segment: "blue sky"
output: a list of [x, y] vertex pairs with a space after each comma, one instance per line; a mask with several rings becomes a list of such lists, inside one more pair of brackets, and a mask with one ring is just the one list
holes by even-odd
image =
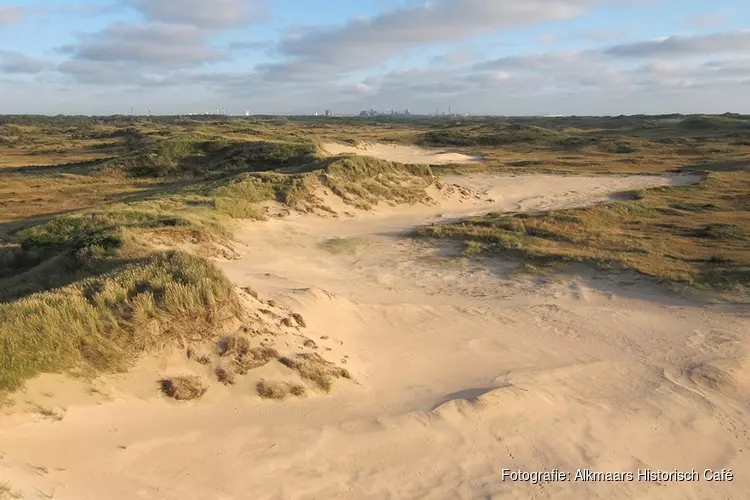
[[330, 109], [338, 113], [356, 113], [367, 107], [405, 109], [425, 113], [440, 108], [475, 114], [623, 114], [679, 112], [750, 112], [750, 6], [746, 0], [697, 1], [693, 0], [323, 0], [0, 0], [0, 113], [127, 114], [133, 105], [138, 112], [171, 113], [203, 112], [223, 108], [232, 113], [310, 113]]

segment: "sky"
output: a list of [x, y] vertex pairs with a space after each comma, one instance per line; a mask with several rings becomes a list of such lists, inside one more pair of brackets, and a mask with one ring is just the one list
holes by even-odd
[[600, 115], [676, 113], [750, 113], [750, 4], [749, 0], [359, 0], [0, 0], [0, 114], [130, 114], [176, 114], [213, 112], [218, 108], [232, 114], [309, 114], [329, 109], [338, 114], [359, 113], [363, 108], [409, 110], [413, 113], [445, 112], [510, 115]]

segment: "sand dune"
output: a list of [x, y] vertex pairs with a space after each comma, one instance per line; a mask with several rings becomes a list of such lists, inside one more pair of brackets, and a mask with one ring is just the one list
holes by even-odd
[[335, 143], [325, 143], [322, 147], [325, 152], [332, 155], [343, 154], [352, 154], [372, 156], [384, 160], [410, 164], [426, 164], [475, 163], [480, 162], [479, 158], [459, 153], [445, 152], [425, 149], [414, 146], [408, 146], [391, 144], [373, 143], [362, 144], [356, 147]]
[[[123, 396], [99, 406], [71, 405], [62, 421], [9, 418], [0, 425], [0, 475], [29, 498], [82, 499], [313, 499], [658, 498], [663, 499], [744, 498], [750, 484], [744, 471], [750, 470], [748, 338], [750, 315], [729, 305], [703, 306], [666, 294], [650, 283], [627, 274], [604, 275], [588, 270], [555, 278], [513, 277], [513, 261], [466, 262], [395, 234], [414, 225], [494, 210], [521, 210], [576, 206], [600, 201], [618, 191], [696, 180], [690, 177], [483, 177], [455, 178], [479, 195], [466, 198], [435, 191], [437, 205], [387, 208], [332, 220], [303, 215], [249, 225], [240, 235], [242, 258], [219, 264], [237, 285], [252, 285], [263, 296], [302, 313], [308, 324], [306, 335], [317, 340], [327, 357], [345, 364], [355, 380], [338, 383], [332, 393], [276, 403], [214, 387], [208, 400], [174, 405], [155, 395], [141, 399]], [[599, 482], [575, 481], [534, 483], [503, 480], [502, 469], [540, 471], [557, 468], [575, 474], [577, 469], [635, 472], [639, 469], [733, 469], [732, 482]], [[341, 252], [324, 243], [332, 238], [357, 238]]]

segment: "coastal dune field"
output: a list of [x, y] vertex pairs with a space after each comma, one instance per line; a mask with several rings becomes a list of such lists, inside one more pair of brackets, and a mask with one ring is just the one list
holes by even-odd
[[[446, 178], [473, 190], [470, 199], [447, 195], [431, 206], [383, 208], [335, 219], [299, 214], [246, 226], [238, 235], [240, 258], [218, 262], [231, 280], [304, 315], [307, 335], [352, 373], [327, 396], [312, 394], [304, 399], [270, 402], [216, 388], [210, 398], [189, 404], [173, 404], [153, 394], [116, 396], [105, 404], [68, 407], [63, 421], [10, 419], [2, 424], [0, 471], [27, 498], [196, 499], [213, 498], [302, 499], [325, 498], [741, 498], [749, 485], [742, 471], [749, 467], [746, 401], [750, 392], [746, 334], [750, 329], [748, 313], [730, 305], [701, 305], [668, 294], [627, 272], [604, 274], [592, 270], [552, 276], [516, 275], [513, 260], [456, 260], [451, 244], [436, 249], [402, 233], [425, 223], [487, 211], [567, 208], [600, 202], [620, 191], [696, 182], [695, 176], [565, 177], [532, 175]], [[576, 480], [535, 483], [504, 478], [502, 470], [540, 471], [556, 469], [575, 475], [577, 470], [613, 471], [733, 469], [734, 481], [684, 483], [652, 481], [605, 482]]]
[[0, 452], [0, 499], [110, 500], [525, 499], [745, 499], [750, 467], [750, 187], [748, 117], [687, 116], [672, 122], [643, 117], [494, 118], [192, 117], [0, 117]]

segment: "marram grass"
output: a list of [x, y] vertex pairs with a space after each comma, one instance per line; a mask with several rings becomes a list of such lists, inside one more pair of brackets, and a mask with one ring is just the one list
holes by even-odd
[[63, 288], [37, 293], [12, 302], [0, 304], [0, 391], [17, 389], [28, 379], [45, 372], [57, 372], [91, 367], [97, 371], [123, 370], [141, 353], [148, 349], [189, 336], [210, 335], [212, 328], [225, 317], [239, 311], [231, 284], [215, 267], [203, 259], [180, 252], [155, 253], [142, 263], [129, 265], [109, 274], [84, 280]]

